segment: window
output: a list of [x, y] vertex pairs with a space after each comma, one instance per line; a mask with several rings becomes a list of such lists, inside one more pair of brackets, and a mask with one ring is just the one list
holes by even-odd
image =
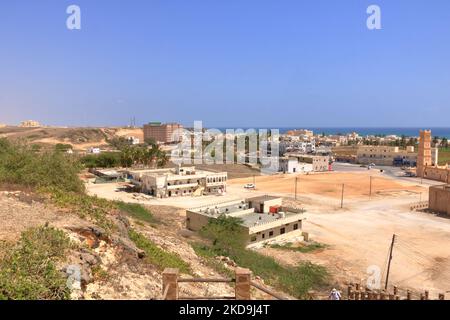
[[265, 239], [265, 233], [262, 234], [262, 239]]
[[254, 242], [258, 239], [256, 238], [258, 237], [254, 236], [252, 237], [251, 238], [251, 242]]
[[298, 224], [294, 224], [293, 226], [293, 230], [297, 230], [298, 228]]
[[284, 234], [285, 232], [285, 228], [283, 227], [284, 228], [280, 228], [280, 234]]
[[273, 231], [270, 231], [269, 233], [269, 237], [272, 237], [273, 235]]

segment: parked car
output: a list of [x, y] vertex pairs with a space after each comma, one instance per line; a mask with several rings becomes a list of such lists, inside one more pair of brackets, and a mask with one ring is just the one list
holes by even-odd
[[244, 187], [244, 188], [249, 189], [255, 189], [255, 185], [252, 183], [247, 183], [249, 184], [245, 184]]

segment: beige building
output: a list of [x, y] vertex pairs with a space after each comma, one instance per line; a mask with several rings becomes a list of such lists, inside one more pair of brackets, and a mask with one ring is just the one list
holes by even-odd
[[446, 184], [448, 185], [433, 186], [429, 188], [429, 209], [434, 212], [450, 215], [450, 185]]
[[22, 121], [20, 125], [18, 126], [23, 127], [39, 127], [43, 126], [37, 121], [31, 120], [25, 120], [27, 121]]
[[294, 153], [286, 153], [284, 158], [280, 158], [280, 171], [285, 173], [306, 172], [324, 172], [330, 170], [330, 157], [328, 156], [313, 155]]
[[395, 164], [407, 164], [414, 165], [417, 161], [417, 153], [414, 149], [414, 146], [409, 146], [405, 149], [401, 149], [396, 146], [358, 146], [357, 153], [357, 162], [363, 164], [369, 164], [373, 163], [376, 165], [380, 165], [391, 166]]
[[180, 137], [173, 136], [177, 130], [180, 130], [184, 128], [181, 124], [173, 123], [162, 124], [158, 122], [154, 122], [144, 125], [143, 129], [144, 133], [144, 140], [149, 139], [154, 139], [156, 142], [169, 143], [180, 141]]
[[201, 170], [196, 170], [195, 167], [176, 167], [178, 168], [166, 169], [136, 170], [131, 170], [127, 172], [131, 179], [131, 183], [141, 192], [160, 198], [183, 196], [198, 196], [208, 194], [220, 194], [226, 192], [227, 178], [227, 172], [212, 172]]
[[222, 215], [241, 219], [242, 232], [248, 237], [248, 244], [249, 246], [291, 238], [302, 238], [302, 222], [304, 219], [304, 210], [299, 208], [293, 208], [282, 206], [282, 199], [277, 197], [264, 196], [242, 200], [238, 200], [204, 206], [197, 208], [190, 209], [186, 211], [186, 227], [190, 230], [195, 231], [199, 231], [203, 226], [207, 225], [210, 219], [216, 219]]

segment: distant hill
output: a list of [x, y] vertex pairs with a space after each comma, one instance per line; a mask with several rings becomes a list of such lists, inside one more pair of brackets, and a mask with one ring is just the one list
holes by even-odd
[[84, 127], [74, 128], [52, 127], [29, 128], [10, 126], [0, 127], [0, 138], [5, 137], [12, 140], [24, 139], [30, 142], [44, 146], [52, 146], [60, 143], [71, 144], [75, 150], [84, 150], [90, 147], [101, 147], [107, 145], [107, 140], [115, 137], [126, 136], [133, 136], [138, 138], [143, 142], [143, 132], [141, 128], [90, 128]]

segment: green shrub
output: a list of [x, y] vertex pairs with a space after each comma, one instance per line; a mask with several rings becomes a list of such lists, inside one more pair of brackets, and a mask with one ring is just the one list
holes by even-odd
[[153, 242], [140, 233], [130, 229], [129, 234], [130, 239], [134, 242], [137, 247], [144, 251], [146, 255], [145, 258], [147, 262], [154, 265], [161, 270], [165, 268], [178, 268], [181, 272], [186, 273], [191, 273], [190, 265], [183, 260], [178, 254], [166, 251], [159, 247]]
[[97, 154], [87, 155], [81, 158], [81, 162], [85, 167], [90, 168], [110, 168], [117, 167], [121, 165], [121, 153], [115, 152], [102, 152], [104, 153]]
[[56, 188], [62, 191], [69, 192], [84, 192], [84, 186], [78, 175], [81, 169], [80, 164], [74, 158], [56, 151], [37, 152], [33, 150], [32, 146], [21, 143], [11, 143], [4, 139], [0, 139], [0, 183], [16, 184], [32, 188]]
[[70, 246], [70, 241], [63, 231], [44, 226], [45, 227], [32, 228], [22, 233], [22, 235], [17, 245], [10, 250], [3, 258], [0, 263], [0, 299], [29, 300], [69, 299], [70, 292], [66, 285], [66, 278], [56, 269], [56, 263], [62, 260], [66, 251]]

